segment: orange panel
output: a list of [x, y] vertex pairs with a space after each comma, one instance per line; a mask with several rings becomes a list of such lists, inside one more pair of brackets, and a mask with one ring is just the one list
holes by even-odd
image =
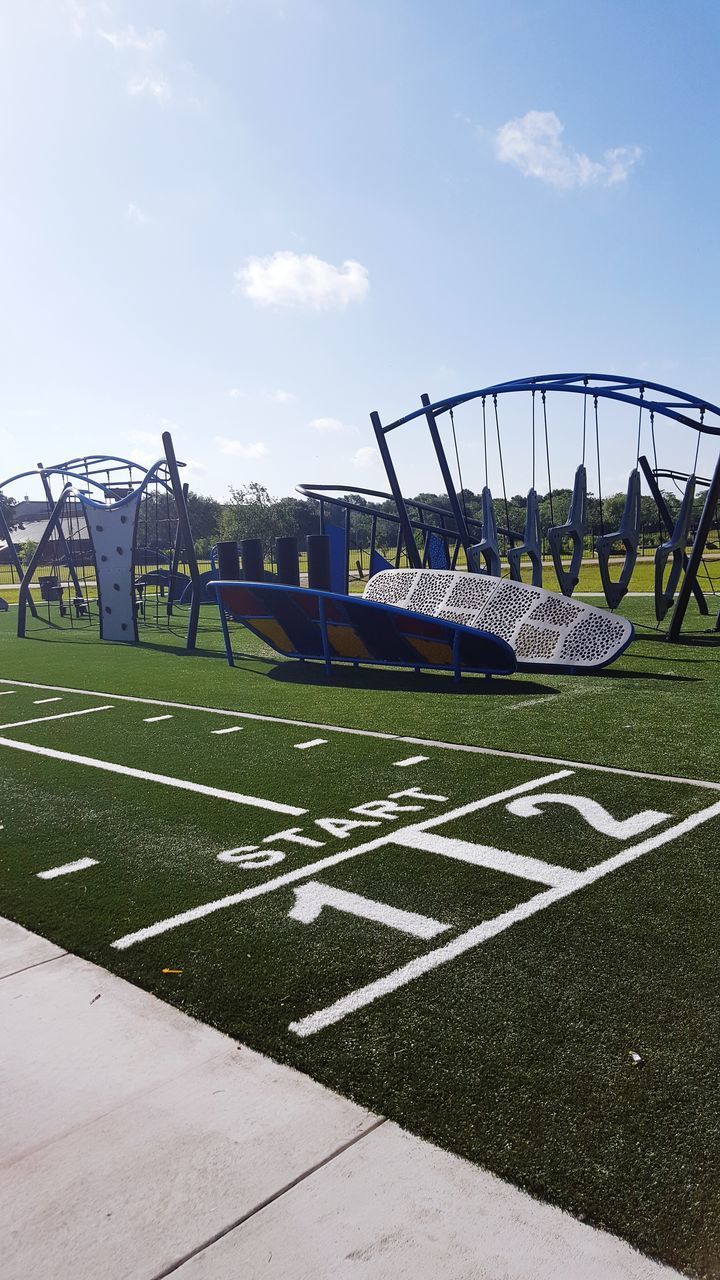
[[267, 618], [263, 619], [251, 618], [247, 620], [253, 629], [263, 635], [279, 650], [286, 653], [295, 653], [295, 646], [279, 623], [274, 619]]
[[415, 636], [406, 636], [407, 641], [429, 662], [435, 665], [453, 666], [453, 661], [452, 647], [446, 643], [426, 640]]
[[329, 642], [336, 653], [342, 656], [357, 659], [369, 659], [371, 655], [355, 630], [351, 627], [328, 624], [327, 631]]

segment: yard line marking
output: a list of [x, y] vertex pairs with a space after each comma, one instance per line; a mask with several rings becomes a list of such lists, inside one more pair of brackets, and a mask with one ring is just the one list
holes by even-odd
[[390, 843], [402, 843], [403, 837], [410, 831], [425, 830], [487, 807], [570, 775], [571, 771], [564, 771], [538, 778], [501, 792], [464, 805], [456, 809], [398, 829], [391, 830], [354, 848], [342, 851], [278, 876], [273, 879], [219, 899], [201, 904], [122, 937], [111, 944], [116, 949], [123, 949], [224, 909], [259, 897], [305, 878], [310, 878], [322, 871]]
[[144, 718], [143, 723], [154, 723], [174, 718], [172, 714], [164, 714], [162, 715]]
[[289, 1029], [301, 1037], [306, 1037], [340, 1021], [345, 1017], [489, 940], [519, 922], [526, 919], [643, 855], [683, 835], [720, 814], [720, 802], [694, 814], [666, 830], [629, 847], [603, 862], [581, 873], [574, 885], [557, 886], [531, 898], [512, 909], [461, 934], [446, 944], [421, 956], [344, 997], [323, 1009], [291, 1024]]
[[347, 735], [364, 737], [422, 747], [427, 747], [565, 767], [571, 769], [605, 773], [617, 776], [682, 784], [720, 792], [720, 781], [715, 781], [635, 770], [619, 767], [513, 751], [472, 744], [463, 744], [337, 725], [326, 724], [207, 706], [100, 691], [14, 680], [0, 677], [0, 684], [12, 684], [20, 688], [46, 689], [92, 697], [111, 697], [117, 701], [218, 715]]
[[393, 762], [395, 767], [407, 767], [426, 761], [429, 757], [422, 755], [417, 755]]
[[307, 814], [307, 809], [288, 805], [258, 797], [221, 789], [192, 781], [155, 773], [111, 762], [61, 751], [16, 740], [0, 737], [0, 746], [86, 766], [107, 772], [126, 776], [249, 806], [297, 816]]
[[58, 696], [54, 697], [34, 700], [34, 705], [40, 705], [48, 703], [58, 702], [62, 700], [62, 696]]
[[0, 725], [0, 730], [10, 729], [38, 724], [42, 724], [70, 718], [92, 714], [96, 712], [112, 709], [114, 709], [111, 703], [97, 707], [87, 708], [70, 712], [60, 713], [52, 715], [33, 718], [27, 720]]
[[1, 692], [0, 691], [0, 696], [9, 696], [12, 694], [16, 692], [16, 690], [12, 689], [10, 690], [5, 690]]
[[321, 745], [326, 745], [327, 740], [319, 738], [318, 739], [314, 739], [304, 742], [294, 744], [294, 749], [305, 750]]
[[84, 869], [94, 865], [98, 865], [98, 860], [89, 857], [85, 857], [71, 863], [65, 864], [37, 873], [37, 878], [49, 880]]
[[242, 726], [231, 726], [229, 727], [221, 728], [210, 732], [215, 735], [222, 735], [242, 731]]
[[527, 856], [516, 854], [490, 846], [427, 832], [410, 830], [403, 838], [403, 845], [410, 848], [429, 852], [551, 886], [574, 885], [582, 873]]

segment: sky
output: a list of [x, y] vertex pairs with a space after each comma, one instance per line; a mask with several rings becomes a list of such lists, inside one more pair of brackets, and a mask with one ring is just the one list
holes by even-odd
[[[127, 455], [147, 464], [160, 455], [160, 433], [169, 427], [193, 489], [223, 498], [230, 487], [258, 481], [278, 496], [305, 482], [387, 488], [368, 417], [373, 409], [387, 422], [416, 408], [424, 391], [433, 399], [528, 374], [577, 370], [645, 377], [720, 402], [718, 208], [720, 204], [720, 8], [714, 0], [536, 0], [54, 0], [5, 4], [0, 23], [0, 476], [90, 451]], [[390, 438], [407, 494], [442, 488], [423, 427], [418, 423]], [[501, 409], [504, 462], [510, 494], [530, 485], [530, 402]], [[635, 417], [609, 413], [603, 421], [603, 490], [621, 488], [633, 463]], [[568, 396], [552, 423], [553, 483], [569, 483], [580, 456], [581, 405]], [[484, 481], [479, 410], [476, 404], [456, 414], [464, 483], [478, 490]], [[689, 471], [695, 446], [686, 430], [665, 429], [661, 462]], [[488, 480], [497, 491], [499, 458], [491, 451]], [[699, 469], [710, 467], [712, 446], [704, 442]]]

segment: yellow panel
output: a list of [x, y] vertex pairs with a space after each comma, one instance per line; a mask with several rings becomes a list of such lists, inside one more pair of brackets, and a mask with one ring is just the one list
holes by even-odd
[[341, 656], [358, 659], [367, 659], [371, 656], [358, 634], [351, 627], [336, 625], [328, 623], [327, 628], [328, 639], [333, 649]]
[[248, 620], [252, 628], [266, 637], [278, 650], [288, 653], [295, 653], [295, 647], [285, 631], [275, 619], [261, 619], [253, 618]]
[[426, 640], [415, 636], [404, 636], [406, 640], [428, 661], [434, 664], [452, 666], [454, 661], [451, 646], [443, 642]]

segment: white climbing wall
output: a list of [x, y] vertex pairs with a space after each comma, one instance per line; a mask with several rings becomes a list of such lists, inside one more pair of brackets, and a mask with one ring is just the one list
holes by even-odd
[[97, 506], [79, 495], [86, 517], [96, 563], [100, 635], [103, 640], [133, 643], [137, 641], [133, 563], [134, 536], [138, 509], [143, 490], [138, 490], [127, 499], [108, 507]]

